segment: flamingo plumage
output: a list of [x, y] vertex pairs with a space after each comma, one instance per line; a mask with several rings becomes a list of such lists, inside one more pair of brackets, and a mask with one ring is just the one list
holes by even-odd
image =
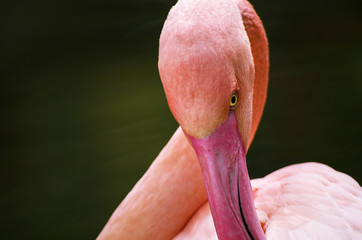
[[362, 239], [362, 189], [354, 179], [325, 165], [317, 163], [308, 163], [292, 165], [278, 170], [263, 178], [250, 181], [246, 167], [245, 156], [260, 120], [264, 106], [268, 81], [268, 44], [262, 23], [252, 7], [246, 0], [179, 0], [169, 13], [160, 37], [159, 70], [170, 109], [180, 126], [148, 170], [115, 211], [97, 239], [319, 239]]

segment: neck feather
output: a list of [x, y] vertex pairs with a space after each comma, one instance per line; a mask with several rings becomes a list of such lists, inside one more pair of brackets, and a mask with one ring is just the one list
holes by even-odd
[[242, 17], [244, 25], [246, 31], [251, 45], [251, 49], [254, 61], [255, 75], [254, 81], [253, 96], [253, 105], [251, 130], [250, 134], [249, 141], [247, 148], [249, 147], [253, 139], [262, 115], [266, 99], [268, 82], [269, 64], [269, 56], [268, 43], [265, 31], [262, 23], [259, 17], [256, 13], [253, 7], [250, 3], [245, 0], [240, 0], [238, 4]]

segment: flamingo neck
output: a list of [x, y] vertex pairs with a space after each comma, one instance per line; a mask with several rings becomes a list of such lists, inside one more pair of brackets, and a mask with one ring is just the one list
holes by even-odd
[[249, 141], [246, 146], [246, 150], [250, 146], [255, 134], [261, 118], [266, 100], [268, 83], [269, 65], [269, 55], [268, 42], [266, 34], [262, 22], [252, 6], [248, 1], [244, 0], [238, 0], [238, 6], [241, 13], [242, 18], [245, 29], [249, 39], [250, 44], [254, 62], [254, 66], [255, 74], [254, 78], [253, 95], [251, 133], [250, 131]]

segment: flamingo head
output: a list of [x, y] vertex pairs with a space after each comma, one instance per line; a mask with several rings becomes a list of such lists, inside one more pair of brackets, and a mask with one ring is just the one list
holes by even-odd
[[231, 109], [231, 101], [238, 101], [232, 109], [239, 121], [239, 128], [244, 144], [248, 143], [251, 126], [252, 99], [254, 72], [254, 66], [249, 41], [241, 21], [240, 12], [226, 1], [213, 1], [219, 5], [207, 4], [207, 1], [199, 1], [191, 4], [189, 0], [180, 2], [172, 8], [165, 23], [160, 39], [159, 64], [160, 74], [168, 102], [173, 115], [188, 135], [197, 138], [202, 138], [211, 134], [222, 123], [226, 120]]
[[263, 234], [255, 213], [248, 174], [245, 161], [245, 155], [253, 134], [251, 134], [253, 118], [253, 97], [255, 69], [251, 45], [243, 23], [241, 9], [244, 5], [232, 0], [228, 1], [212, 0], [180, 0], [171, 10], [165, 23], [160, 38], [159, 60], [158, 67], [170, 109], [194, 148], [199, 160], [202, 171], [216, 230], [220, 239], [263, 239]]

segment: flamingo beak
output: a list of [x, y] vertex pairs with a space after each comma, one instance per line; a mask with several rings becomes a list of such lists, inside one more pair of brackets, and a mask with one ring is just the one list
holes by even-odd
[[255, 212], [250, 181], [246, 166], [245, 151], [240, 134], [238, 130], [238, 124], [234, 112], [230, 112], [226, 121], [222, 124], [210, 135], [202, 139], [198, 139], [188, 136], [194, 148], [198, 157], [202, 170], [205, 185], [214, 222], [219, 239], [225, 239], [229, 240], [236, 239], [265, 239]]

